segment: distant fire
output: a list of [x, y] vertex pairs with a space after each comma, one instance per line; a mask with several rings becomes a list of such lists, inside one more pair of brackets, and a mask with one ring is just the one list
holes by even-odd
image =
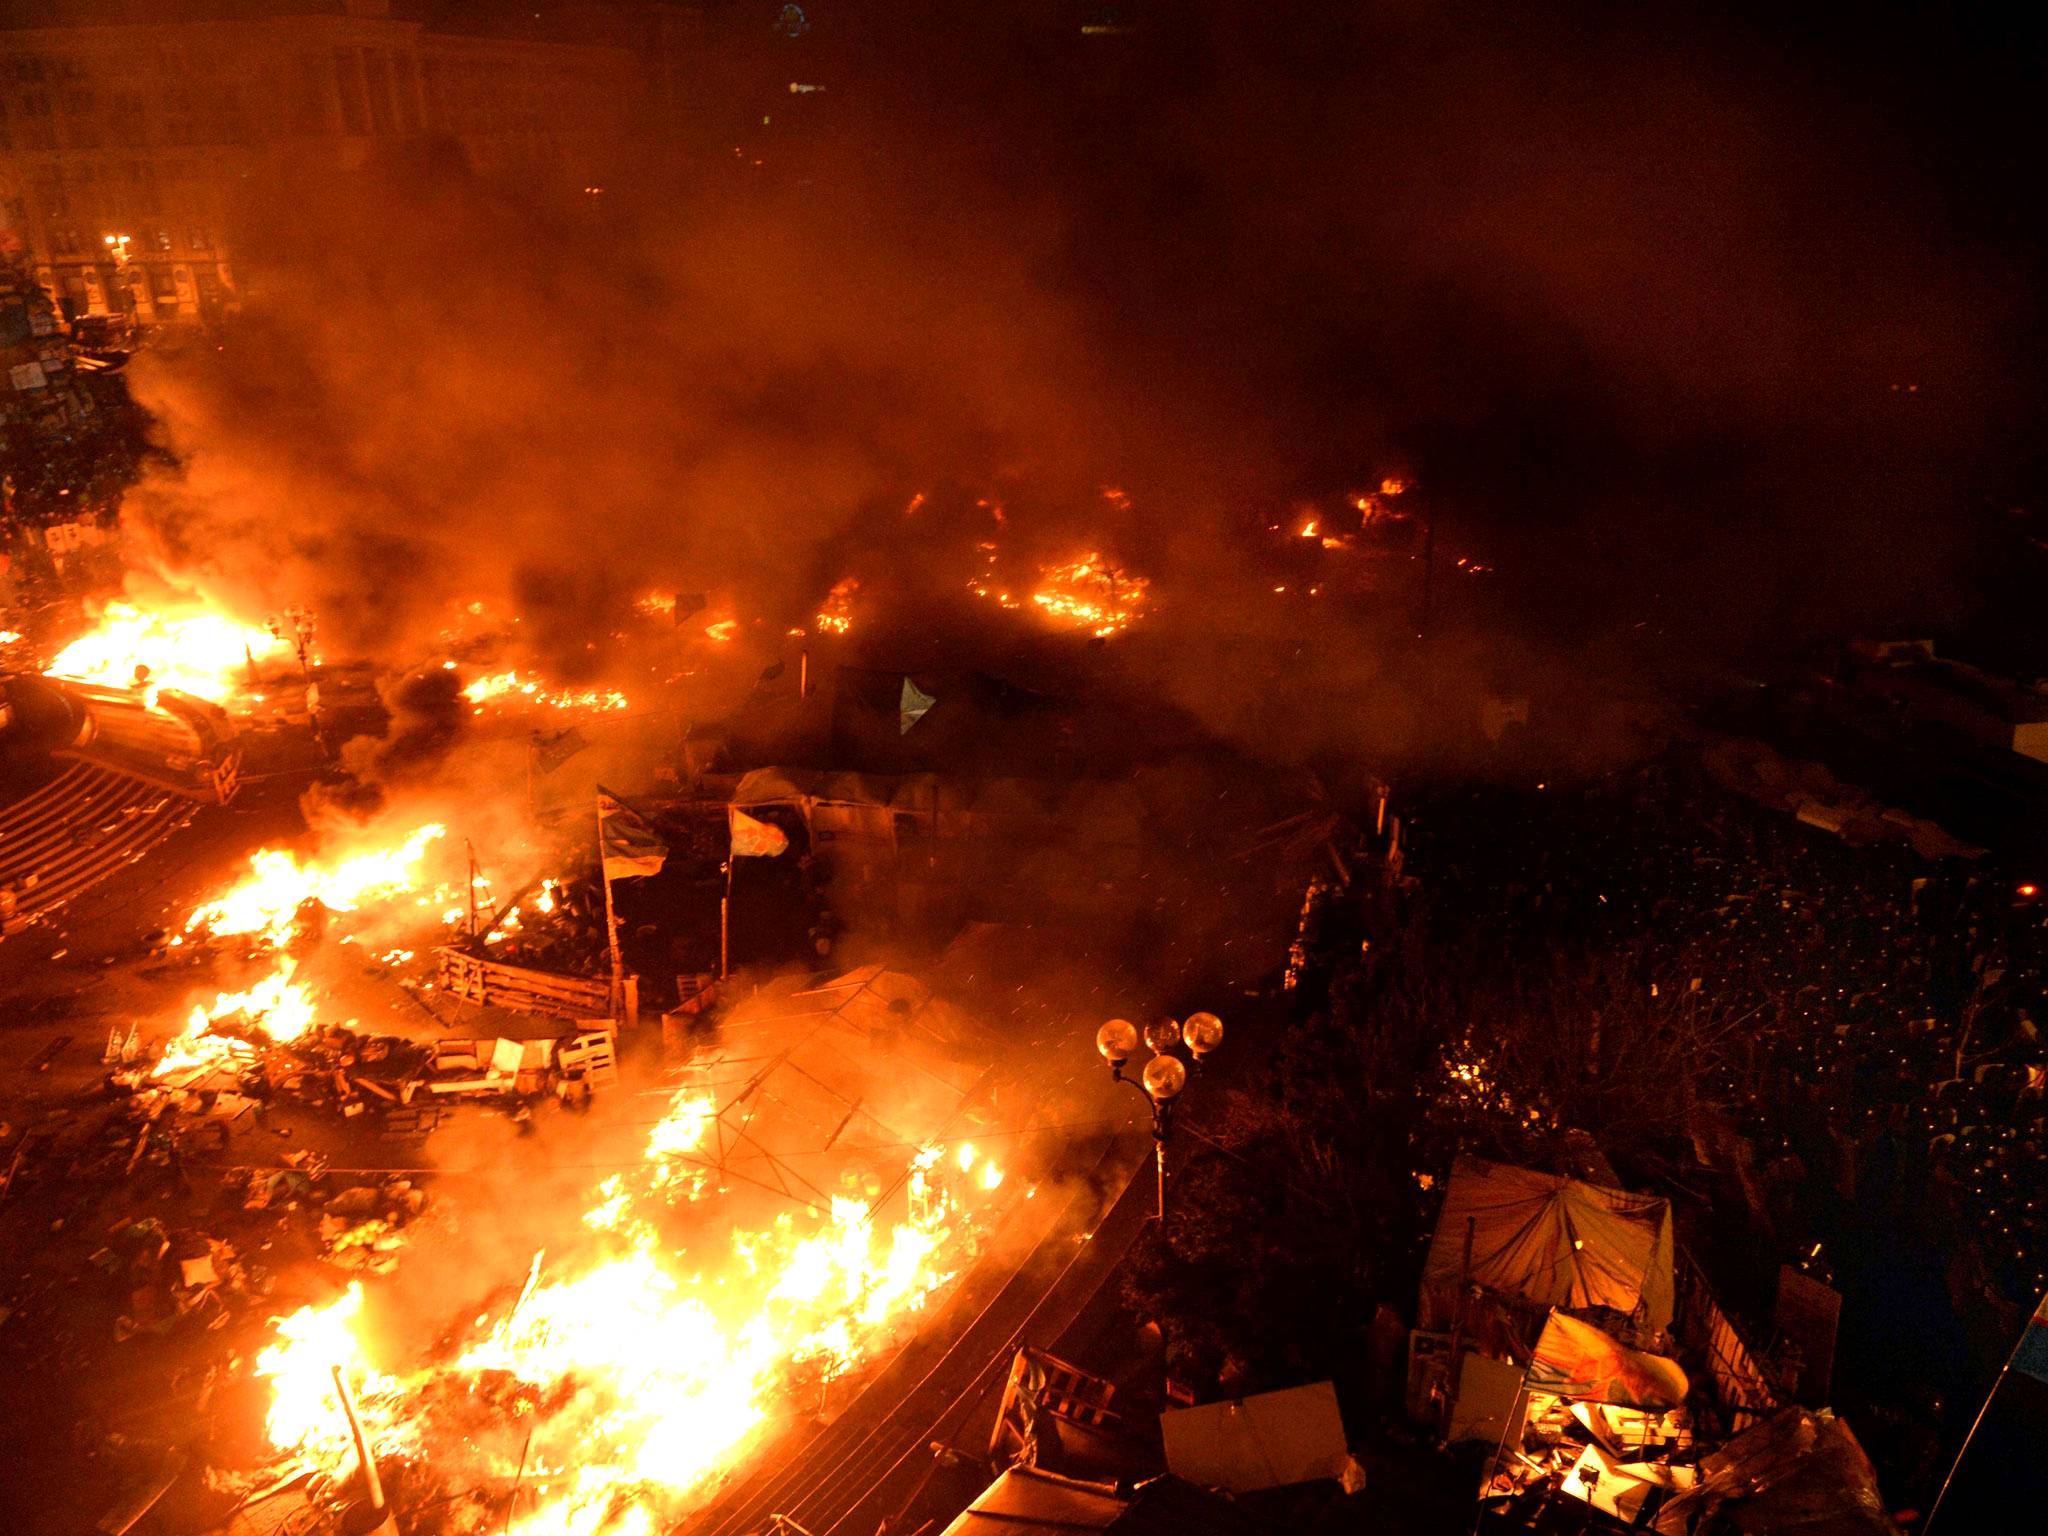
[[848, 577], [835, 584], [822, 604], [815, 618], [816, 626], [820, 633], [844, 634], [851, 628], [853, 599], [860, 586], [858, 578]]
[[459, 1326], [434, 1364], [394, 1375], [381, 1367], [361, 1284], [282, 1319], [254, 1366], [272, 1389], [266, 1429], [273, 1446], [342, 1477], [355, 1459], [331, 1377], [339, 1365], [353, 1386], [374, 1452], [388, 1464], [414, 1463], [450, 1487], [519, 1490], [500, 1528], [515, 1533], [654, 1532], [698, 1504], [774, 1416], [815, 1409], [823, 1385], [857, 1368], [898, 1335], [972, 1252], [975, 1212], [1002, 1170], [967, 1150], [954, 1178], [934, 1145], [917, 1154], [908, 1170], [903, 1219], [886, 1225], [866, 1201], [834, 1198], [830, 1211], [796, 1211], [719, 1239], [701, 1214], [688, 1220], [695, 1241], [677, 1241], [676, 1222], [710, 1187], [701, 1156], [715, 1118], [710, 1100], [680, 1093], [650, 1135], [640, 1167], [597, 1184], [565, 1258], [537, 1253], [523, 1288]]
[[256, 664], [290, 655], [291, 645], [265, 627], [247, 624], [194, 605], [179, 611], [148, 611], [118, 599], [105, 606], [94, 629], [67, 645], [45, 668], [50, 676], [114, 687], [145, 689], [152, 699], [159, 689], [170, 689], [217, 703], [225, 702], [251, 681]]
[[507, 670], [477, 679], [462, 689], [462, 696], [472, 704], [474, 713], [482, 714], [488, 705], [521, 704], [563, 711], [607, 712], [629, 708], [629, 701], [625, 695], [615, 690], [597, 688], [579, 689], [557, 689], [516, 670]]
[[718, 643], [727, 643], [736, 638], [740, 627], [736, 620], [727, 619], [718, 621], [706, 626], [704, 632], [707, 637]]
[[1136, 620], [1146, 600], [1149, 580], [1110, 567], [1099, 553], [1092, 552], [1081, 559], [1042, 571], [1040, 586], [1031, 594], [1030, 600], [1044, 615], [1102, 639], [1122, 632]]

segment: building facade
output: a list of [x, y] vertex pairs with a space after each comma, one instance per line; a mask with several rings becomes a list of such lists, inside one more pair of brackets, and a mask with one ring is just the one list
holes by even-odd
[[210, 318], [233, 306], [239, 288], [231, 219], [238, 194], [251, 182], [359, 166], [384, 143], [429, 136], [455, 141], [482, 173], [595, 185], [654, 95], [676, 76], [673, 54], [691, 38], [690, 11], [667, 6], [594, 6], [552, 37], [456, 30], [396, 16], [379, 0], [347, 0], [318, 13], [285, 9], [211, 21], [71, 26], [0, 32], [0, 244], [22, 254], [68, 318], [106, 315], [151, 325]]

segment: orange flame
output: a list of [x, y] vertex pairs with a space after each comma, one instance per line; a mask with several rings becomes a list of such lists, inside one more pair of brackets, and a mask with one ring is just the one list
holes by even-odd
[[290, 645], [266, 628], [247, 624], [196, 605], [179, 612], [149, 611], [119, 600], [107, 603], [94, 629], [68, 644], [45, 669], [51, 676], [115, 687], [146, 685], [152, 695], [163, 687], [218, 703], [230, 698], [249, 678], [250, 662], [275, 659], [290, 652]]
[[[342, 1473], [354, 1455], [330, 1376], [336, 1364], [350, 1376], [375, 1453], [384, 1457], [482, 1456], [482, 1475], [509, 1481], [521, 1462], [527, 1495], [509, 1529], [520, 1534], [654, 1530], [692, 1508], [747, 1451], [768, 1419], [802, 1399], [795, 1394], [858, 1368], [923, 1309], [970, 1251], [973, 1218], [942, 1177], [936, 1145], [917, 1153], [908, 1172], [906, 1219], [884, 1227], [868, 1201], [839, 1198], [827, 1213], [784, 1214], [755, 1230], [733, 1230], [727, 1256], [679, 1247], [656, 1226], [679, 1203], [701, 1198], [710, 1179], [699, 1156], [716, 1117], [709, 1099], [679, 1094], [649, 1140], [643, 1167], [599, 1183], [583, 1220], [599, 1249], [552, 1272], [539, 1255], [517, 1304], [500, 1316], [481, 1316], [445, 1360], [401, 1376], [387, 1373], [373, 1362], [361, 1285], [282, 1320], [255, 1365], [272, 1390], [266, 1431], [274, 1447]], [[532, 1434], [513, 1429], [495, 1451], [480, 1437], [436, 1424], [441, 1404], [466, 1401], [486, 1383], [512, 1384]], [[969, 1199], [1001, 1182], [1001, 1172], [966, 1148], [960, 1169], [984, 1171], [961, 1186]]]

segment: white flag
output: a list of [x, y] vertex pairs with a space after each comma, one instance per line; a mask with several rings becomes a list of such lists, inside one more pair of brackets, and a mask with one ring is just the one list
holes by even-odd
[[935, 697], [924, 693], [916, 687], [909, 677], [904, 676], [899, 709], [899, 735], [905, 735], [933, 706], [937, 701]]

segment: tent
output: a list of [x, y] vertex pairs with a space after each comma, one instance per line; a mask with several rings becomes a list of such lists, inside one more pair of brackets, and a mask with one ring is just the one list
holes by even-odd
[[1446, 1320], [1456, 1310], [1460, 1281], [1468, 1281], [1514, 1304], [1538, 1310], [1603, 1309], [1631, 1320], [1640, 1334], [1654, 1336], [1669, 1327], [1674, 1309], [1674, 1241], [1668, 1201], [1626, 1193], [1547, 1173], [1461, 1156], [1455, 1163], [1423, 1273], [1423, 1317]]

